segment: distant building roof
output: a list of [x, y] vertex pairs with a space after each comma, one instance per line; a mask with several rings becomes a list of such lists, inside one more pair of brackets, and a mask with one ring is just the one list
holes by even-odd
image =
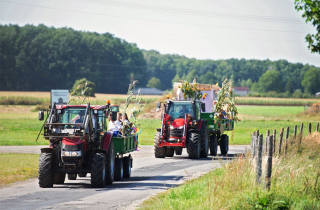
[[319, 92], [315, 94], [318, 98], [320, 96], [320, 92]]
[[249, 88], [247, 87], [234, 87], [235, 90], [240, 91], [249, 91]]
[[163, 95], [163, 91], [160, 90], [155, 88], [138, 88], [137, 90], [136, 88], [134, 94], [138, 94], [139, 90], [141, 94], [142, 95]]

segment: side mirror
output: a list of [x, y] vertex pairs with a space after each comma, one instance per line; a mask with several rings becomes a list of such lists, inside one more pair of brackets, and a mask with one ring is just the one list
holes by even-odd
[[161, 103], [159, 102], [157, 102], [156, 107], [156, 111], [159, 111], [161, 106]]
[[39, 111], [39, 121], [40, 121], [44, 120], [44, 111]]
[[112, 117], [111, 115], [112, 121], [116, 121], [117, 119], [117, 112], [112, 111]]
[[206, 110], [205, 105], [205, 103], [202, 103], [201, 106], [202, 113], [203, 112], [207, 111]]

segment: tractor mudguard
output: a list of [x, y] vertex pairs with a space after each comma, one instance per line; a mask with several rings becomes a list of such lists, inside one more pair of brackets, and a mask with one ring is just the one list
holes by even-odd
[[107, 151], [103, 149], [93, 149], [92, 152], [92, 154], [100, 153], [107, 154]]
[[112, 132], [107, 131], [109, 132], [105, 132], [103, 137], [102, 138], [100, 147], [107, 152], [109, 148], [110, 143], [112, 138]]
[[41, 149], [41, 153], [54, 153], [54, 149], [52, 148], [41, 148], [40, 151]]

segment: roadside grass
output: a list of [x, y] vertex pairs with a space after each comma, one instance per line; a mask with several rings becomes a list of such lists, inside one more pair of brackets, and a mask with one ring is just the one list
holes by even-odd
[[315, 103], [320, 101], [316, 99], [309, 99], [289, 98], [278, 98], [258, 97], [238, 97], [237, 100], [237, 104], [240, 105], [252, 105], [271, 106], [273, 105], [278, 106], [303, 106], [305, 105], [309, 106]]
[[[254, 168], [251, 164], [251, 157], [249, 153], [245, 156], [240, 156], [232, 161], [232, 163], [226, 163], [220, 168], [210, 172], [199, 178], [189, 181], [178, 187], [166, 191], [150, 198], [141, 204], [140, 209], [156, 210], [157, 209], [277, 209], [281, 210], [290, 209], [320, 209], [320, 137], [319, 133], [315, 133], [304, 138], [300, 146], [296, 140], [289, 144], [287, 155], [273, 157], [273, 167], [271, 185], [270, 190], [264, 189], [264, 176], [262, 176], [262, 185], [256, 185], [256, 175]], [[265, 174], [265, 166], [261, 174]]]
[[0, 166], [1, 164], [0, 173], [0, 187], [14, 182], [26, 180], [30, 178], [33, 178], [37, 177], [38, 173], [38, 168], [39, 154], [14, 154], [8, 153], [10, 154], [0, 154]]

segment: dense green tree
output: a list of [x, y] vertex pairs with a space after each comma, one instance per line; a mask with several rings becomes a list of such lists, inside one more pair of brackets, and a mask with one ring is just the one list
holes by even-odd
[[267, 92], [271, 91], [282, 92], [281, 83], [280, 72], [278, 71], [267, 71], [260, 77], [258, 82], [260, 91], [263, 92]]
[[81, 95], [95, 97], [96, 90], [96, 86], [95, 83], [92, 82], [87, 80], [86, 78], [81, 78], [83, 79], [76, 80], [74, 84], [72, 90], [71, 88], [70, 93], [73, 93], [73, 95], [79, 96]]
[[316, 53], [320, 53], [320, 1], [318, 0], [295, 0], [295, 7], [297, 11], [303, 11], [303, 13], [302, 17], [306, 19], [306, 22], [310, 22], [316, 27], [317, 33], [313, 34], [310, 34], [306, 35], [305, 39], [308, 44], [308, 47], [311, 52]]
[[291, 93], [293, 93], [293, 86], [291, 80], [288, 80], [286, 84], [285, 91]]
[[315, 68], [312, 68], [305, 73], [304, 78], [302, 82], [302, 86], [305, 88], [305, 92], [307, 93], [314, 94], [318, 92], [320, 92], [320, 85], [319, 87], [320, 81], [320, 70]]
[[152, 88], [162, 89], [161, 88], [161, 83], [160, 79], [156, 78], [157, 77], [152, 77], [148, 82], [147, 87]]

